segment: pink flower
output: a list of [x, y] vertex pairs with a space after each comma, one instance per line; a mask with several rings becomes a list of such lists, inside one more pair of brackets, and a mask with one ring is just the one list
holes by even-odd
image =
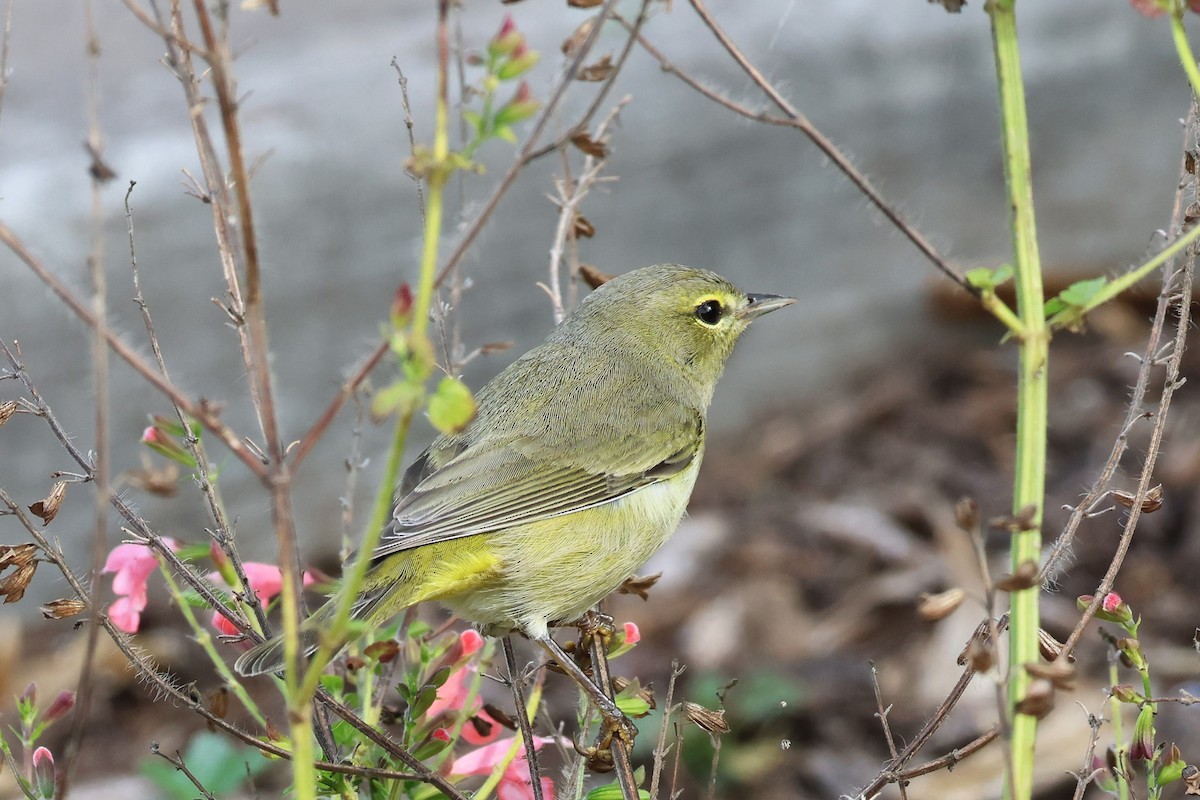
[[[452, 673], [438, 690], [436, 698], [426, 713], [427, 718], [433, 719], [443, 714], [461, 713], [466, 720], [461, 733], [462, 739], [472, 745], [481, 745], [496, 741], [503, 727], [482, 708], [482, 700], [476, 695], [468, 708], [467, 703], [471, 685], [477, 673], [475, 665], [464, 665]], [[475, 652], [484, 644], [481, 635], [472, 629], [463, 632], [456, 647], [461, 650], [460, 659]]]
[[[488, 775], [506, 758], [517, 739], [510, 737], [485, 746], [464, 755], [453, 762], [449, 770], [450, 775]], [[520, 744], [513, 759], [505, 769], [501, 780], [497, 787], [497, 800], [530, 800], [534, 797], [524, 744]], [[554, 785], [551, 779], [543, 777], [541, 781], [543, 797], [547, 800], [554, 800]], [[534, 737], [535, 749], [547, 743], [554, 741], [554, 737]]]
[[1130, 0], [1130, 4], [1137, 12], [1146, 17], [1151, 18], [1161, 16], [1166, 13], [1167, 9], [1161, 0]]
[[1102, 607], [1106, 612], [1115, 613], [1122, 602], [1122, 599], [1120, 595], [1114, 592], [1109, 592], [1104, 598], [1102, 602]]
[[[121, 597], [108, 607], [108, 616], [115, 626], [126, 633], [136, 633], [139, 628], [141, 614], [147, 604], [147, 578], [158, 567], [158, 558], [149, 546], [136, 543], [124, 543], [114, 548], [109, 554], [102, 573], [115, 573], [113, 580], [113, 592]], [[163, 537], [163, 542], [172, 550], [178, 550], [178, 544], [170, 537]]]
[[54, 798], [55, 782], [55, 767], [53, 755], [45, 746], [38, 746], [32, 756], [32, 775], [34, 784], [38, 791], [40, 797]]
[[483, 637], [475, 629], [467, 629], [460, 634], [460, 644], [462, 647], [464, 656], [472, 654], [480, 649], [483, 645]]
[[[245, 562], [243, 566], [249, 585], [262, 604], [269, 603], [282, 589], [282, 576], [280, 568], [274, 565], [256, 562]], [[231, 636], [237, 635], [239, 631], [220, 611], [214, 610], [211, 623], [220, 633]], [[314, 583], [316, 579], [309, 571], [304, 571], [301, 582], [306, 587]], [[223, 584], [224, 581], [219, 573], [213, 572], [206, 576], [210, 582]]]
[[640, 630], [636, 623], [632, 622], [626, 622], [624, 625], [625, 643], [630, 645], [638, 643], [641, 637]]

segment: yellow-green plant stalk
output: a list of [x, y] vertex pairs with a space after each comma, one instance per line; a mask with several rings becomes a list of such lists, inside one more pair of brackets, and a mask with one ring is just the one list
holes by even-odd
[[[1041, 544], [1040, 529], [1044, 504], [1048, 398], [1047, 385], [1049, 331], [1044, 314], [1044, 299], [1033, 203], [1027, 118], [1017, 39], [1015, 0], [993, 0], [986, 6], [991, 18], [1001, 118], [1005, 170], [1013, 245], [1013, 259], [1018, 315], [1021, 321], [1017, 437], [1012, 511], [1023, 521], [1022, 530], [1013, 531], [1010, 558], [1014, 572], [1026, 561], [1039, 561]], [[1031, 680], [1023, 665], [1038, 660], [1039, 586], [1011, 592], [1008, 698], [1011, 759], [1005, 795], [1014, 800], [1026, 800], [1031, 796], [1037, 718], [1016, 710]]]

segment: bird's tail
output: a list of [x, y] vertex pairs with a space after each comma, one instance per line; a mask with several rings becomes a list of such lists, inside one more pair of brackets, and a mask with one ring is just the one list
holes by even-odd
[[[236, 661], [234, 667], [239, 674], [247, 677], [283, 671], [285, 665], [284, 642], [282, 636], [276, 636], [261, 643], [241, 655]], [[337, 615], [340, 595], [335, 595], [302, 623], [299, 633], [301, 649], [305, 657], [312, 655], [319, 645], [321, 630], [328, 627]], [[351, 620], [366, 619], [395, 588], [393, 584], [362, 593], [351, 610]]]

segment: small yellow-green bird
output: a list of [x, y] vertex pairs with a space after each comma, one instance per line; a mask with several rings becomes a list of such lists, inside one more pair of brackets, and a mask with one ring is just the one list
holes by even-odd
[[[743, 292], [715, 273], [678, 265], [656, 265], [619, 275], [592, 292], [539, 344], [503, 371], [479, 392], [477, 415], [462, 432], [438, 437], [407, 470], [398, 491], [393, 519], [382, 535], [352, 614], [374, 628], [412, 604], [435, 599], [492, 636], [518, 631], [542, 644], [579, 680], [548, 632], [553, 623], [572, 623], [619, 586], [661, 546], [681, 522], [704, 451], [706, 409], [734, 343], [754, 318], [795, 302], [792, 298]], [[245, 676], [283, 669], [282, 641], [274, 638], [239, 657], [235, 668]], [[335, 616], [336, 596], [302, 626], [306, 651], [314, 650], [322, 621]], [[609, 720], [616, 709], [600, 701]]]

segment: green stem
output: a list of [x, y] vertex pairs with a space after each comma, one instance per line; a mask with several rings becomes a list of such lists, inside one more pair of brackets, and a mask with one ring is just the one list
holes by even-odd
[[1184, 4], [1177, 1], [1170, 15], [1173, 40], [1180, 63], [1188, 78], [1192, 90], [1195, 95], [1200, 96], [1200, 70], [1187, 38], [1183, 22]]
[[[1125, 754], [1127, 750], [1123, 733], [1123, 703], [1115, 697], [1110, 697], [1114, 744], [1117, 756], [1117, 768], [1113, 772], [1113, 778], [1118, 790], [1118, 800], [1130, 800], [1129, 793], [1129, 788], [1124, 767], [1126, 760]], [[1109, 666], [1109, 680], [1110, 686], [1115, 686], [1121, 681], [1116, 662], [1111, 662]]]
[[1200, 238], [1200, 225], [1194, 225], [1190, 229], [1145, 263], [1109, 282], [1082, 306], [1066, 309], [1050, 319], [1049, 325], [1056, 328], [1078, 319], [1095, 308], [1116, 297], [1168, 262], [1183, 250]]
[[218, 653], [212, 638], [207, 629], [196, 617], [190, 604], [165, 563], [160, 563], [160, 571], [164, 578], [169, 592], [194, 634], [194, 638], [216, 668], [225, 686], [230, 689], [258, 724], [265, 729], [269, 726], [266, 719], [238, 679], [233, 675], [222, 656]]
[[[1017, 38], [1015, 0], [993, 0], [987, 6], [991, 18], [1002, 127], [1005, 170], [1011, 218], [1018, 313], [1025, 331], [1021, 339], [1016, 452], [1013, 505], [1014, 514], [1033, 508], [1027, 529], [1014, 533], [1011, 544], [1011, 560], [1014, 573], [1025, 561], [1039, 561], [1041, 542], [1040, 530], [1044, 501], [1048, 393], [1047, 382], [1049, 332], [1044, 315], [1044, 298], [1034, 213], [1027, 117]], [[1005, 795], [1016, 800], [1028, 800], [1032, 792], [1037, 717], [1015, 712], [1015, 705], [1024, 697], [1031, 679], [1023, 667], [1039, 658], [1038, 637], [1039, 621], [1038, 586], [1011, 593], [1008, 695], [1012, 760]]]
[[[447, 0], [440, 0], [439, 5], [437, 95], [436, 103], [433, 163], [428, 176], [429, 186], [425, 219], [423, 248], [418, 291], [411, 318], [409, 340], [410, 358], [423, 358], [429, 351], [426, 334], [432, 302], [443, 216], [444, 188], [450, 171], [449, 148], [448, 76], [449, 48], [446, 25], [449, 7]], [[350, 617], [351, 609], [373, 558], [373, 552], [392, 509], [393, 492], [399, 481], [400, 469], [408, 433], [415, 411], [411, 407], [398, 416], [386, 466], [358, 555], [343, 579], [337, 616], [331, 627], [331, 636], [322, 638], [320, 646], [298, 686], [289, 696], [302, 698], [306, 704], [316, 691], [324, 667], [336, 652]]]

